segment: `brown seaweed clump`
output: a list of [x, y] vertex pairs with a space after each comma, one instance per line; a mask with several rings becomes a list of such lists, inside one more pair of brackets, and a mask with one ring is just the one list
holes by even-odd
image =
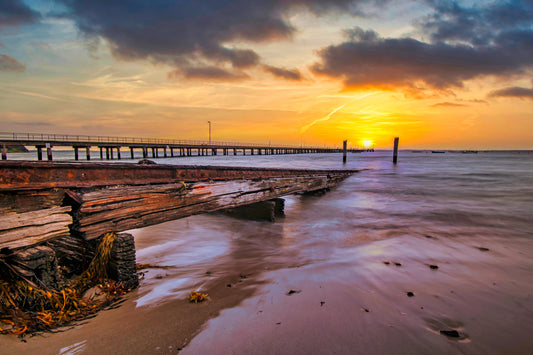
[[[70, 281], [60, 290], [55, 290], [45, 286], [39, 286], [26, 278], [0, 257], [0, 334], [20, 335], [30, 332], [49, 330], [69, 323], [75, 320], [83, 319], [110, 304], [127, 291], [120, 282], [110, 280], [107, 273], [111, 250], [117, 234], [107, 233], [103, 237], [87, 270], [75, 279]], [[106, 296], [99, 298], [83, 297], [85, 291], [96, 286]]]
[[197, 303], [202, 302], [208, 299], [208, 294], [203, 294], [199, 292], [195, 291], [192, 291], [190, 294], [189, 298], [189, 302], [193, 303]]

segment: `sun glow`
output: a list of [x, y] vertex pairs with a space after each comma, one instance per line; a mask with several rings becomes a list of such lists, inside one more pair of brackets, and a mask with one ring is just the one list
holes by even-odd
[[369, 148], [373, 145], [373, 141], [369, 140], [364, 140], [362, 141], [364, 148]]

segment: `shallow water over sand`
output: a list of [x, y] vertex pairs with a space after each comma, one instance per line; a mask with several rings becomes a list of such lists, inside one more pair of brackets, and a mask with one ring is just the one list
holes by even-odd
[[[139, 293], [144, 294], [137, 303], [142, 306], [147, 302], [174, 295], [180, 297], [193, 286], [198, 288], [235, 262], [269, 268], [325, 262], [343, 253], [348, 249], [368, 242], [405, 236], [416, 237], [435, 236], [441, 238], [479, 238], [487, 241], [494, 238], [532, 237], [533, 191], [533, 154], [516, 153], [442, 154], [401, 152], [398, 166], [392, 165], [389, 152], [350, 154], [348, 164], [343, 167], [338, 154], [297, 155], [288, 156], [216, 157], [160, 159], [160, 163], [230, 165], [273, 167], [326, 168], [338, 169], [351, 168], [367, 169], [350, 177], [329, 193], [321, 197], [291, 196], [287, 198], [286, 217], [273, 223], [240, 220], [221, 215], [201, 215], [133, 231], [136, 238], [138, 262], [172, 266], [166, 270], [150, 271]], [[153, 281], [154, 275], [167, 277]]]

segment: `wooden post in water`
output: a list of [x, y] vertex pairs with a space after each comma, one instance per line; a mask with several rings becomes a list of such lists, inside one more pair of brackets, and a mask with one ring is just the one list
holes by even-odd
[[53, 159], [52, 155], [52, 151], [51, 144], [50, 143], [46, 143], [47, 153], [47, 157], [48, 161], [52, 161]]
[[44, 147], [40, 146], [36, 146], [37, 152], [38, 161], [42, 161], [42, 148]]
[[394, 143], [393, 160], [393, 164], [397, 164], [398, 149], [399, 137], [395, 137], [394, 139]]
[[343, 164], [346, 164], [347, 160], [347, 140], [344, 140], [343, 143]]
[[87, 146], [86, 149], [86, 159], [87, 161], [91, 160], [90, 150], [90, 146]]
[[1, 152], [2, 158], [2, 160], [7, 160], [7, 149], [5, 144], [3, 144], [2, 149], [2, 154]]
[[78, 152], [79, 154], [78, 150], [79, 148], [75, 146], [74, 148], [74, 152], [75, 160], [77, 161], [79, 160], [79, 156]]

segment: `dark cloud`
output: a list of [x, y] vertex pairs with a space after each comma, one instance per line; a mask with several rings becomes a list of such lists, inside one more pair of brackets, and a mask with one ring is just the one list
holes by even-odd
[[0, 30], [2, 27], [15, 26], [32, 23], [40, 18], [40, 14], [36, 12], [31, 9], [21, 1], [17, 0], [0, 0]]
[[235, 48], [234, 45], [244, 46], [248, 43], [270, 42], [290, 39], [296, 30], [288, 19], [296, 11], [309, 11], [319, 15], [333, 11], [360, 13], [363, 6], [377, 2], [370, 0], [203, 0], [156, 0], [152, 1], [136, 0], [58, 0], [68, 8], [68, 12], [63, 15], [73, 19], [81, 32], [88, 38], [103, 38], [110, 44], [112, 52], [116, 57], [127, 60], [147, 59], [172, 65], [179, 69], [201, 67], [193, 73], [205, 72], [204, 67], [215, 66], [223, 68], [228, 65], [238, 69], [253, 67], [260, 63], [260, 55], [248, 48]]
[[504, 89], [496, 90], [489, 94], [490, 97], [507, 97], [522, 98], [533, 99], [533, 89], [520, 87], [509, 87]]
[[249, 78], [245, 73], [232, 71], [218, 67], [212, 66], [207, 67], [191, 67], [182, 69], [178, 69], [173, 71], [168, 74], [169, 79], [177, 79], [182, 77], [186, 79], [190, 79], [220, 81], [238, 81]]
[[533, 0], [518, 0], [475, 3], [470, 7], [462, 6], [455, 1], [429, 0], [427, 1], [435, 10], [432, 14], [417, 22], [423, 34], [430, 34], [432, 42], [451, 41], [459, 41], [476, 45], [488, 45], [492, 43], [505, 31], [530, 30], [533, 19]]
[[495, 38], [492, 45], [475, 46], [466, 44], [441, 42], [427, 43], [410, 38], [381, 38], [374, 32], [357, 28], [348, 32], [349, 40], [338, 45], [332, 45], [321, 49], [318, 53], [321, 60], [310, 68], [315, 73], [342, 79], [346, 87], [371, 87], [392, 88], [400, 86], [414, 88], [419, 82], [433, 88], [442, 89], [462, 86], [464, 81], [487, 75], [517, 75], [522, 74], [533, 65], [533, 31], [519, 30], [505, 32]]
[[11, 56], [0, 54], [0, 71], [9, 71], [20, 72], [24, 72], [26, 68], [25, 65], [24, 65]]
[[302, 76], [300, 72], [296, 69], [292, 69], [292, 70], [268, 65], [264, 65], [263, 68], [264, 70], [277, 77], [289, 80], [293, 80], [297, 81], [302, 80]]

